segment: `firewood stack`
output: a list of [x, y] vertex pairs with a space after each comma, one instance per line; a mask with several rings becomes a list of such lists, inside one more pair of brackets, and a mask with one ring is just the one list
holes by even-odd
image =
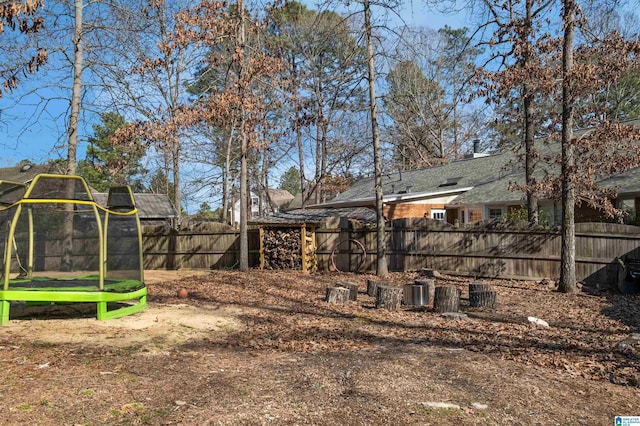
[[291, 269], [298, 270], [302, 269], [302, 237], [300, 228], [265, 228], [263, 235], [263, 243], [264, 269]]

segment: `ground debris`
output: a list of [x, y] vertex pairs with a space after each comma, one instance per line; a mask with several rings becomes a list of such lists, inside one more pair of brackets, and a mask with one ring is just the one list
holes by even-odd
[[[640, 318], [639, 297], [609, 293], [569, 295], [546, 290], [535, 281], [487, 280], [503, 302], [490, 312], [471, 309], [467, 297], [470, 278], [441, 275], [435, 285], [455, 286], [461, 293], [460, 310], [471, 321], [451, 321], [427, 307], [401, 307], [396, 311], [375, 309], [375, 299], [364, 292], [367, 280], [377, 279], [372, 275], [251, 270], [245, 273], [221, 270], [194, 274], [182, 270], [177, 280], [164, 271], [165, 280], [149, 280], [148, 309], [133, 316], [107, 321], [95, 321], [95, 312], [69, 310], [66, 317], [58, 311], [56, 319], [20, 317], [12, 310], [11, 324], [0, 329], [0, 361], [4, 365], [1, 393], [6, 395], [3, 425], [41, 424], [44, 417], [49, 424], [86, 424], [100, 418], [99, 424], [355, 424], [524, 424], [555, 424], [559, 418], [568, 424], [606, 424], [620, 412], [620, 401], [639, 407], [637, 360], [627, 348], [635, 345]], [[326, 286], [342, 281], [358, 283], [357, 301], [337, 305], [323, 302]], [[401, 286], [420, 277], [418, 273], [390, 273], [388, 284]], [[526, 321], [531, 312], [554, 327], [535, 326]], [[190, 297], [181, 300], [176, 292], [185, 287]], [[429, 402], [456, 406], [428, 406]], [[50, 362], [50, 368], [33, 368]]]

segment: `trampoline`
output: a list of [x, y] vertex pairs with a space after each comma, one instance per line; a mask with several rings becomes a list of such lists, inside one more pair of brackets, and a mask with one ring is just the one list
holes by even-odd
[[147, 292], [144, 282], [140, 223], [131, 190], [128, 186], [113, 187], [109, 191], [106, 206], [97, 205], [83, 177], [42, 174], [35, 177], [29, 186], [16, 182], [0, 181], [0, 249], [5, 256], [0, 267], [0, 325], [8, 324], [11, 303], [43, 304], [60, 303], [96, 303], [97, 319], [104, 320], [125, 316], [145, 309]]

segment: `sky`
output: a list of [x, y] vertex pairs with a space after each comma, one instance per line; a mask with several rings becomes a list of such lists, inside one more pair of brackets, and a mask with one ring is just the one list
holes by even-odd
[[[46, 97], [51, 99], [43, 104], [38, 97], [29, 93], [42, 82], [44, 75], [40, 73], [27, 77], [14, 93], [5, 95], [0, 100], [0, 167], [10, 167], [25, 159], [42, 164], [51, 158], [66, 158], [66, 151], [64, 147], [65, 130], [67, 125], [68, 110], [68, 101], [63, 98], [64, 93], [56, 93], [50, 90], [45, 93]], [[398, 25], [403, 21], [411, 26], [422, 26], [431, 28], [436, 30], [446, 25], [456, 28], [467, 25], [463, 13], [444, 14], [426, 10], [421, 3], [406, 3], [399, 17], [391, 17]], [[82, 121], [80, 135], [82, 140], [86, 141], [86, 137], [92, 134], [91, 126], [93, 122], [88, 114]], [[78, 159], [83, 159], [86, 142], [79, 144]], [[315, 1], [306, 1], [310, 8], [315, 8]], [[93, 114], [93, 121], [97, 116]], [[376, 12], [374, 8], [374, 20]]]

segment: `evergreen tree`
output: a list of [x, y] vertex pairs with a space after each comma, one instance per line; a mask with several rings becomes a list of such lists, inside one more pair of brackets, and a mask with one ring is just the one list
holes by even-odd
[[140, 144], [136, 143], [119, 144], [115, 145], [111, 142], [111, 138], [117, 130], [123, 127], [127, 124], [124, 117], [114, 112], [108, 112], [101, 115], [102, 123], [93, 125], [94, 136], [89, 137], [89, 143], [84, 160], [79, 161], [78, 168], [78, 174], [84, 178], [91, 187], [99, 191], [106, 191], [109, 187], [117, 185], [130, 185], [134, 191], [141, 191], [143, 188], [140, 176], [146, 172], [141, 164], [144, 153], [140, 148]]
[[280, 189], [284, 189], [288, 191], [293, 195], [295, 195], [301, 192], [301, 187], [300, 174], [299, 170], [295, 167], [291, 167], [281, 176], [280, 181]]

